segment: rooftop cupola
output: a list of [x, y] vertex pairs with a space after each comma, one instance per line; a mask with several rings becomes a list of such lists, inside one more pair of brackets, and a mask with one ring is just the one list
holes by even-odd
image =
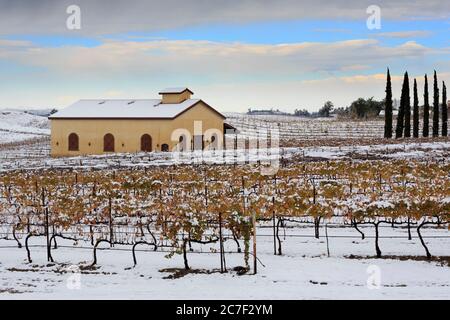
[[164, 104], [175, 104], [180, 103], [191, 98], [191, 96], [193, 93], [191, 90], [185, 87], [182, 87], [178, 88], [167, 88], [163, 90], [160, 91], [159, 94], [162, 95], [162, 99], [161, 103]]

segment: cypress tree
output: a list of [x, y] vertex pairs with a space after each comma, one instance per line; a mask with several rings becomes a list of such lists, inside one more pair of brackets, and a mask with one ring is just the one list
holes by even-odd
[[385, 118], [384, 137], [387, 138], [392, 138], [392, 119], [393, 115], [392, 108], [393, 103], [392, 99], [392, 95], [391, 78], [389, 68], [387, 70], [387, 79], [386, 88], [385, 93], [386, 91], [385, 106]]
[[434, 72], [434, 87], [433, 108], [433, 126], [432, 124], [433, 137], [437, 137], [439, 134], [439, 90], [437, 80], [437, 75], [435, 70]]
[[448, 119], [448, 115], [447, 98], [445, 82], [443, 82], [442, 102], [442, 136], [447, 136], [448, 134], [448, 122], [447, 124]]
[[405, 111], [406, 93], [407, 89], [409, 92], [409, 87], [408, 82], [409, 82], [408, 78], [408, 74], [409, 73], [405, 72], [401, 95], [400, 104], [397, 117], [396, 136], [396, 138], [400, 138], [403, 136], [404, 126], [404, 115]]
[[428, 84], [427, 75], [425, 74], [424, 94], [424, 105], [423, 124], [423, 137], [428, 137], [429, 135], [429, 101]]
[[408, 74], [406, 74], [406, 82], [404, 100], [404, 137], [407, 138], [411, 137], [411, 111], [410, 94], [410, 90]]
[[413, 119], [413, 136], [414, 138], [418, 138], [419, 136], [419, 106], [417, 88], [417, 82], [415, 78], [414, 81], [414, 92]]

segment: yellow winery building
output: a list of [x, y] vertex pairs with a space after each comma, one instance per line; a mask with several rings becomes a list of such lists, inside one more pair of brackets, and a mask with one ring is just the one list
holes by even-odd
[[225, 116], [200, 99], [191, 99], [192, 91], [187, 88], [171, 88], [160, 91], [161, 99], [147, 99], [81, 100], [50, 116], [51, 124], [51, 156], [71, 156], [110, 153], [142, 152], [205, 149], [217, 149], [222, 148]]

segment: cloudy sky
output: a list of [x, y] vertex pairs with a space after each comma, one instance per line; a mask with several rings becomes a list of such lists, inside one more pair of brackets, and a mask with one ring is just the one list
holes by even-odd
[[[263, 0], [42, 0], [0, 0], [0, 107], [64, 107], [81, 98], [156, 98], [158, 90], [166, 87], [187, 86], [195, 92], [195, 97], [202, 98], [222, 111], [245, 111], [249, 108], [278, 108], [289, 112], [297, 108], [316, 110], [327, 100], [333, 101], [336, 106], [346, 106], [358, 97], [383, 98], [386, 67], [391, 67], [394, 95], [399, 98], [403, 71], [408, 70], [411, 78], [417, 77], [420, 89], [423, 82], [423, 75], [438, 70], [439, 79], [450, 83], [450, 1], [350, 0], [343, 1]], [[370, 29], [367, 25], [369, 5], [378, 5], [381, 15], [381, 29]], [[73, 22], [71, 13], [67, 13], [67, 7], [77, 5], [80, 9], [80, 29], [67, 29], [67, 20]]]

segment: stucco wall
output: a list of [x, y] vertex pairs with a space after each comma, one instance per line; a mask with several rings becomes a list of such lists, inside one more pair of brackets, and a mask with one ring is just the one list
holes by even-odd
[[188, 90], [185, 91], [181, 93], [166, 93], [162, 94], [162, 103], [179, 103], [186, 100], [191, 98], [191, 94]]
[[[115, 139], [115, 152], [139, 152], [141, 148], [141, 136], [148, 133], [152, 138], [152, 151], [160, 151], [162, 143], [168, 144], [171, 151], [177, 145], [178, 137], [173, 142], [171, 139], [172, 132], [176, 129], [185, 128], [193, 137], [194, 133], [194, 121], [201, 121], [201, 130], [203, 135], [207, 129], [215, 129], [219, 130], [220, 134], [219, 140], [222, 140], [223, 132], [223, 118], [201, 102], [190, 109], [173, 120], [167, 119], [160, 120], [132, 119], [117, 120], [103, 119], [55, 119], [51, 120], [51, 156], [71, 156], [91, 154], [103, 154], [103, 139], [105, 134], [110, 133], [114, 135]], [[68, 151], [68, 136], [72, 133], [76, 133], [79, 137], [79, 151]]]

